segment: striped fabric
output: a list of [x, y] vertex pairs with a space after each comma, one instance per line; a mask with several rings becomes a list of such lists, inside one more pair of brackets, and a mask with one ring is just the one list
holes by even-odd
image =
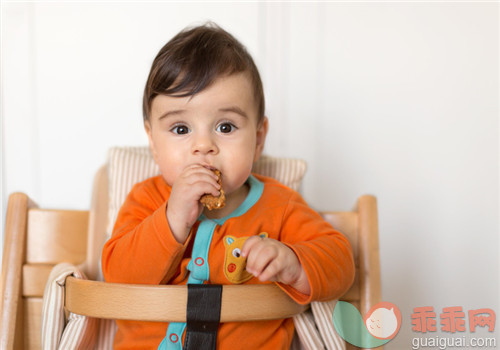
[[325, 344], [327, 349], [339, 349], [345, 350], [346, 346], [345, 342], [337, 333], [333, 324], [333, 311], [335, 307], [337, 300], [331, 300], [333, 301], [321, 302], [311, 302], [311, 309], [318, 328], [320, 334]]
[[97, 346], [94, 348], [97, 350], [113, 350], [113, 345], [114, 337], [117, 330], [117, 326], [115, 321], [111, 319], [101, 319], [97, 336]]
[[294, 324], [301, 343], [300, 345], [300, 349], [311, 350], [323, 349], [334, 350], [345, 350], [346, 346], [345, 341], [339, 336], [334, 327], [333, 322], [333, 310], [337, 300], [325, 302], [311, 302], [311, 309], [294, 317]]
[[307, 168], [305, 161], [298, 159], [280, 158], [263, 155], [253, 167], [252, 171], [258, 174], [274, 178], [280, 182], [296, 191], [299, 191], [301, 183]]
[[[44, 320], [42, 345], [44, 349], [75, 349], [82, 348], [83, 344], [88, 348], [103, 350], [111, 349], [116, 327], [114, 320], [101, 320], [97, 330], [96, 320], [80, 316], [74, 317], [64, 330], [63, 336], [61, 337], [64, 321], [63, 300], [59, 294], [62, 288], [53, 286], [53, 292], [48, 285], [46, 290], [49, 294], [44, 299]], [[155, 163], [147, 147], [117, 147], [110, 149], [108, 156], [109, 202], [107, 234], [107, 240], [112, 231], [116, 217], [121, 206], [134, 184], [159, 174], [159, 169]], [[335, 301], [323, 303], [316, 302], [311, 304], [311, 310], [295, 317], [294, 321], [298, 336], [293, 339], [292, 350], [315, 349], [345, 350], [345, 343], [337, 334], [333, 328], [332, 317]], [[298, 191], [306, 169], [306, 163], [302, 160], [263, 156], [255, 165], [253, 171], [259, 174], [272, 177], [289, 187]], [[53, 270], [55, 281], [55, 285], [64, 284], [65, 276], [72, 274], [81, 278], [86, 278], [74, 268], [68, 267], [66, 263], [59, 269], [68, 272], [56, 274]], [[68, 343], [71, 338], [72, 344]]]
[[93, 349], [95, 346], [96, 337], [99, 320], [92, 318], [70, 313], [66, 321], [64, 306], [64, 288], [66, 277], [71, 276], [78, 278], [86, 279], [85, 275], [76, 267], [68, 263], [62, 263], [55, 266], [52, 270], [45, 288], [42, 309], [42, 339], [41, 344], [43, 350], [70, 349]]
[[106, 241], [110, 237], [116, 217], [121, 206], [134, 184], [159, 174], [159, 169], [152, 156], [148, 147], [114, 147], [109, 150], [108, 157], [109, 200], [108, 223]]
[[298, 315], [294, 316], [294, 322], [295, 328], [300, 340], [300, 349], [310, 350], [325, 349], [325, 346], [319, 333], [312, 312], [308, 310]]

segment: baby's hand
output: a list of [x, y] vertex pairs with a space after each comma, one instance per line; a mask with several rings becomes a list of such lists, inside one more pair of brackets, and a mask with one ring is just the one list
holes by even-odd
[[218, 197], [220, 187], [217, 181], [217, 176], [210, 170], [200, 165], [196, 164], [188, 167], [180, 174], [173, 185], [171, 194], [167, 204], [166, 215], [171, 230], [176, 240], [180, 243], [184, 243], [192, 227], [203, 210], [203, 206], [199, 201], [204, 194], [211, 194]]
[[280, 282], [291, 286], [301, 293], [310, 295], [310, 286], [306, 274], [295, 253], [286, 245], [276, 240], [269, 238], [264, 238], [257, 236], [252, 236], [246, 240], [242, 248], [241, 255], [247, 258], [246, 270], [250, 273], [259, 278], [260, 281], [271, 281]]

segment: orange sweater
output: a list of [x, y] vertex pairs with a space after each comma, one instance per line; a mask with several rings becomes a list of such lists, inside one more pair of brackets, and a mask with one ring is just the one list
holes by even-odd
[[[334, 229], [306, 204], [300, 195], [270, 178], [254, 175], [249, 195], [243, 204], [227, 218], [217, 220], [208, 251], [209, 283], [218, 284], [231, 284], [228, 271], [236, 269], [225, 264], [226, 246], [240, 238], [267, 232], [269, 237], [287, 244], [297, 255], [308, 277], [311, 288], [311, 295], [301, 294], [289, 286], [277, 284], [296, 301], [303, 304], [313, 301], [330, 300], [338, 297], [345, 293], [353, 281], [354, 267], [351, 247], [346, 238]], [[189, 276], [188, 266], [193, 248], [193, 242], [200, 223], [195, 224], [185, 245], [179, 244], [173, 237], [168, 224], [165, 211], [171, 189], [164, 181], [160, 175], [135, 185], [119, 212], [112, 236], [103, 249], [102, 266], [105, 279], [109, 282], [151, 284], [186, 284]], [[293, 321], [289, 319], [260, 322], [224, 323], [218, 327], [217, 349], [289, 349], [294, 330]], [[118, 329], [114, 344], [116, 349], [156, 349], [166, 334], [168, 323], [117, 321]], [[243, 282], [249, 284], [261, 283], [256, 277]], [[255, 187], [261, 187], [261, 192], [255, 191]]]

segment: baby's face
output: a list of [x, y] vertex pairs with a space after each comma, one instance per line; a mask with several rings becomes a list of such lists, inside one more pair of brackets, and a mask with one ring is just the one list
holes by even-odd
[[253, 89], [247, 74], [242, 73], [218, 78], [212, 85], [195, 95], [186, 97], [176, 97], [161, 95], [153, 98], [150, 121], [145, 124], [154, 157], [166, 182], [171, 186], [186, 167], [196, 164], [220, 170], [223, 176], [223, 188], [228, 195], [241, 187], [249, 176], [254, 161], [258, 160], [264, 144], [267, 128], [267, 120], [258, 123], [257, 108], [253, 95]]

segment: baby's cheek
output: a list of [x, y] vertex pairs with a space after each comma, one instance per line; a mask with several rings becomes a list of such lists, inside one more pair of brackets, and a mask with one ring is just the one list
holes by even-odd
[[239, 189], [244, 186], [249, 177], [251, 173], [253, 164], [252, 160], [236, 159], [229, 162], [228, 166], [229, 166], [225, 172], [223, 171], [223, 176], [222, 183], [223, 187], [227, 193], [231, 193]]

